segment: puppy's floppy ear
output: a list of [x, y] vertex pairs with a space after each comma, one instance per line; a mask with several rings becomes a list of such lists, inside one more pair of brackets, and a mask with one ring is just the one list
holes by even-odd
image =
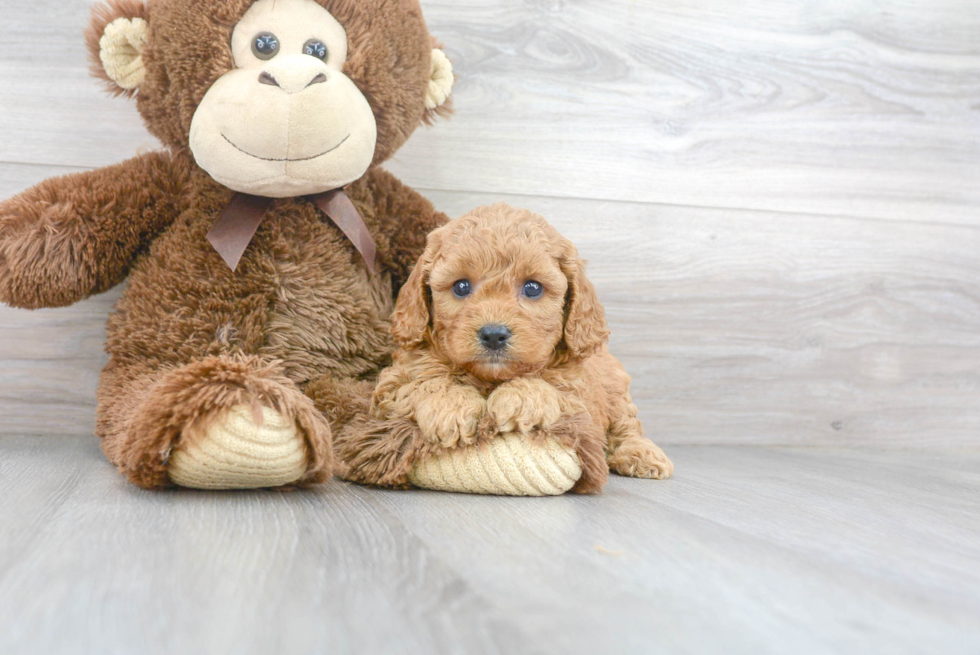
[[568, 290], [566, 298], [564, 335], [563, 341], [571, 359], [583, 360], [598, 352], [608, 340], [609, 332], [603, 308], [592, 284], [587, 278], [585, 272], [585, 262], [580, 258], [574, 245], [569, 241], [562, 238], [563, 251], [559, 265], [568, 280]]
[[109, 0], [105, 3], [93, 6], [90, 24], [85, 34], [92, 74], [105, 81], [110, 92], [117, 95], [134, 95], [142, 83], [146, 71], [142, 56], [148, 33], [148, 9], [142, 0]]
[[428, 277], [437, 256], [441, 243], [440, 229], [428, 234], [426, 248], [399, 294], [391, 319], [391, 333], [397, 346], [404, 349], [418, 349], [425, 343], [430, 321]]

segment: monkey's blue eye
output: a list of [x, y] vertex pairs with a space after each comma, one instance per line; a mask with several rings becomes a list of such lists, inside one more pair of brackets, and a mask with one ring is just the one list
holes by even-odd
[[452, 289], [453, 294], [458, 298], [465, 298], [471, 294], [472, 290], [470, 281], [466, 279], [462, 279], [453, 284]]
[[252, 51], [255, 56], [260, 59], [265, 60], [271, 59], [279, 53], [280, 45], [278, 38], [273, 33], [262, 33], [254, 37], [252, 44]]
[[533, 281], [528, 281], [524, 283], [523, 291], [524, 295], [532, 299], [540, 298], [544, 291], [544, 287], [539, 282]]
[[321, 41], [317, 39], [310, 39], [305, 43], [303, 50], [304, 54], [316, 57], [321, 60], [326, 61], [328, 52], [326, 45]]

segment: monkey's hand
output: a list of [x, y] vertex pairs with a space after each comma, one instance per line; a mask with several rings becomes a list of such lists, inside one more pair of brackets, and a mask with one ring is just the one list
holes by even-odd
[[33, 309], [69, 305], [93, 294], [104, 292], [124, 279], [132, 262], [151, 240], [182, 212], [182, 188], [190, 167], [184, 160], [176, 161], [166, 152], [152, 152], [107, 168], [50, 179], [0, 204], [0, 302], [13, 306]]

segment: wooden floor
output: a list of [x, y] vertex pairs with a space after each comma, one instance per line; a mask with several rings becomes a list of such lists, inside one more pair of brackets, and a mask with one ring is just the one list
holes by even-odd
[[[0, 306], [0, 653], [659, 653], [980, 653], [980, 4], [972, 0], [832, 0], [816, 3], [701, 0], [422, 0], [431, 31], [443, 41], [459, 75], [453, 119], [419, 132], [386, 166], [453, 216], [498, 199], [541, 212], [581, 248], [612, 325], [612, 350], [627, 366], [645, 427], [677, 462], [677, 478], [663, 484], [614, 478], [603, 497], [532, 500], [370, 490], [341, 483], [298, 493], [148, 493], [127, 485], [104, 460], [92, 432], [105, 322], [120, 289], [69, 308], [26, 312]], [[0, 0], [0, 199], [52, 176], [111, 164], [157, 146], [129, 101], [107, 97], [88, 75], [82, 36], [90, 0]]]
[[[387, 166], [452, 216], [500, 199], [541, 212], [581, 248], [613, 324], [613, 349], [631, 372], [642, 417], [664, 443], [980, 447], [980, 40], [980, 4], [972, 0], [839, 1], [818, 3], [712, 0], [422, 0], [431, 31], [444, 41], [458, 74], [454, 118], [418, 132]], [[115, 163], [158, 144], [145, 130], [131, 100], [108, 97], [88, 73], [82, 34], [91, 0], [0, 0], [5, 22], [0, 54], [0, 199], [54, 175]], [[17, 418], [0, 426], [0, 434], [58, 434], [65, 428], [91, 424], [93, 386], [101, 361], [102, 325], [117, 293], [69, 309], [32, 314], [0, 308], [0, 404]]]
[[0, 653], [161, 653], [665, 653], [911, 653], [976, 654], [980, 643], [980, 452], [887, 453], [832, 448], [674, 447], [678, 476], [667, 483], [614, 478], [603, 496], [526, 499], [373, 490], [336, 482], [316, 491], [238, 493], [146, 492], [127, 485], [103, 459], [94, 437], [0, 438], [0, 510], [4, 519], [0, 548]]

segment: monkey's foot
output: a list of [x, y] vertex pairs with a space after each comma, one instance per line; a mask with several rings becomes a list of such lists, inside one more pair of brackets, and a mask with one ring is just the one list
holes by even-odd
[[255, 412], [248, 405], [236, 405], [199, 430], [186, 430], [171, 453], [168, 465], [169, 478], [179, 486], [200, 489], [242, 489], [276, 487], [296, 482], [306, 473], [309, 461], [308, 449], [302, 435], [294, 421], [265, 406]]
[[550, 438], [533, 441], [524, 436], [508, 433], [483, 443], [451, 449], [416, 462], [409, 475], [409, 480], [416, 486], [429, 489], [466, 493], [523, 496], [559, 495], [571, 490], [582, 475], [582, 468], [578, 457], [574, 451]]

